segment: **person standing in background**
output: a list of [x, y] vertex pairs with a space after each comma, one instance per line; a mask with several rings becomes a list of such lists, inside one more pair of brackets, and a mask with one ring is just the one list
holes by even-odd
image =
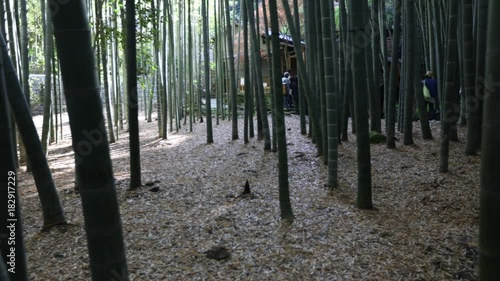
[[290, 109], [292, 105], [291, 102], [291, 97], [290, 78], [290, 74], [289, 72], [285, 72], [282, 78], [283, 91], [284, 99], [284, 105], [285, 109]]
[[429, 120], [439, 120], [439, 114], [437, 114], [439, 110], [439, 104], [438, 87], [437, 82], [433, 77], [433, 72], [428, 70], [424, 76], [423, 85], [423, 87], [426, 87], [430, 94], [430, 98], [426, 98], [426, 109], [428, 106], [428, 116]]

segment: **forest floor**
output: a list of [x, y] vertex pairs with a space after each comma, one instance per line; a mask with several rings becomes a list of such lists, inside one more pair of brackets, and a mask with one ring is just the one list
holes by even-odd
[[[477, 280], [479, 205], [479, 157], [464, 156], [465, 128], [459, 128], [460, 142], [450, 144], [450, 172], [439, 174], [439, 122], [431, 121], [434, 140], [422, 141], [419, 122], [415, 122], [414, 145], [402, 146], [402, 135], [398, 134], [397, 148], [389, 150], [384, 144], [371, 144], [371, 161], [374, 210], [361, 210], [356, 207], [357, 175], [355, 135], [339, 147], [339, 188], [332, 191], [325, 188], [326, 168], [308, 137], [300, 134], [298, 115], [286, 116], [290, 191], [295, 220], [292, 225], [281, 223], [278, 198], [277, 154], [263, 151], [263, 142], [254, 138], [247, 144], [243, 143], [241, 131], [243, 127], [240, 119], [240, 140], [231, 141], [231, 121], [222, 121], [217, 126], [214, 119], [214, 144], [206, 145], [205, 123], [196, 123], [191, 133], [187, 125], [176, 133], [169, 133], [167, 140], [158, 139], [157, 124], [140, 121], [142, 180], [145, 185], [134, 191], [128, 191], [129, 178], [128, 134], [121, 130], [117, 143], [110, 144], [131, 280], [437, 280]], [[49, 147], [48, 159], [69, 224], [43, 233], [41, 210], [32, 176], [23, 167], [19, 173], [27, 259], [30, 280], [90, 280], [90, 274], [80, 197], [74, 190], [74, 163], [68, 125], [66, 119], [63, 141]], [[206, 252], [216, 245], [228, 248], [231, 258], [219, 261], [208, 258]], [[249, 181], [253, 197], [240, 197], [245, 180]], [[41, 116], [36, 116], [36, 123], [40, 126]], [[116, 273], [116, 280], [120, 280], [120, 273]]]

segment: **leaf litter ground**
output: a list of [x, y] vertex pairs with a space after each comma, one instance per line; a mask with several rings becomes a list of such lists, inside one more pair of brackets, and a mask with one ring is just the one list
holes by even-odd
[[[419, 123], [415, 121], [415, 145], [403, 146], [399, 140], [396, 149], [388, 150], [384, 144], [371, 144], [374, 211], [356, 209], [357, 172], [355, 135], [339, 147], [339, 188], [331, 192], [325, 187], [326, 169], [309, 138], [300, 134], [298, 115], [286, 116], [291, 201], [296, 219], [292, 225], [280, 222], [278, 195], [277, 154], [263, 151], [263, 143], [255, 138], [245, 145], [242, 140], [231, 141], [231, 123], [225, 120], [214, 126], [214, 144], [206, 145], [205, 123], [195, 123], [191, 133], [186, 125], [176, 133], [170, 133], [167, 140], [158, 139], [157, 124], [140, 121], [142, 179], [144, 186], [134, 191], [128, 191], [129, 177], [128, 134], [122, 131], [117, 142], [110, 145], [127, 253], [130, 280], [477, 280], [479, 198], [479, 157], [468, 157], [463, 154], [465, 128], [458, 128], [461, 141], [450, 145], [450, 173], [438, 174], [439, 150], [439, 122], [432, 122], [434, 141], [421, 141]], [[32, 176], [23, 170], [19, 173], [26, 249], [30, 280], [90, 280], [90, 273], [79, 193], [74, 192], [74, 161], [66, 119], [63, 141], [49, 147], [48, 159], [70, 225], [43, 232], [40, 206]], [[250, 185], [252, 196], [240, 196], [247, 179]], [[116, 272], [116, 279], [120, 281], [121, 273]], [[42, 120], [36, 117], [37, 125]]]

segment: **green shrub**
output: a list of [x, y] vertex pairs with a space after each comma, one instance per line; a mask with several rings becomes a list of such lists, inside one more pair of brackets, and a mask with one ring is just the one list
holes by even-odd
[[375, 131], [370, 131], [369, 135], [370, 143], [381, 143], [386, 142], [386, 136], [382, 134]]

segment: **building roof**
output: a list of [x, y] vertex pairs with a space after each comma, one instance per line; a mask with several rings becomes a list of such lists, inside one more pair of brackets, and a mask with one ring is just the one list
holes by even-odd
[[[291, 36], [284, 34], [280, 33], [279, 36], [280, 41], [288, 43], [286, 44], [293, 47], [293, 40]], [[272, 33], [269, 29], [267, 37], [269, 37], [273, 34]], [[301, 40], [301, 44], [306, 46], [305, 41]], [[260, 36], [264, 38], [266, 37], [265, 34], [263, 34]]]

